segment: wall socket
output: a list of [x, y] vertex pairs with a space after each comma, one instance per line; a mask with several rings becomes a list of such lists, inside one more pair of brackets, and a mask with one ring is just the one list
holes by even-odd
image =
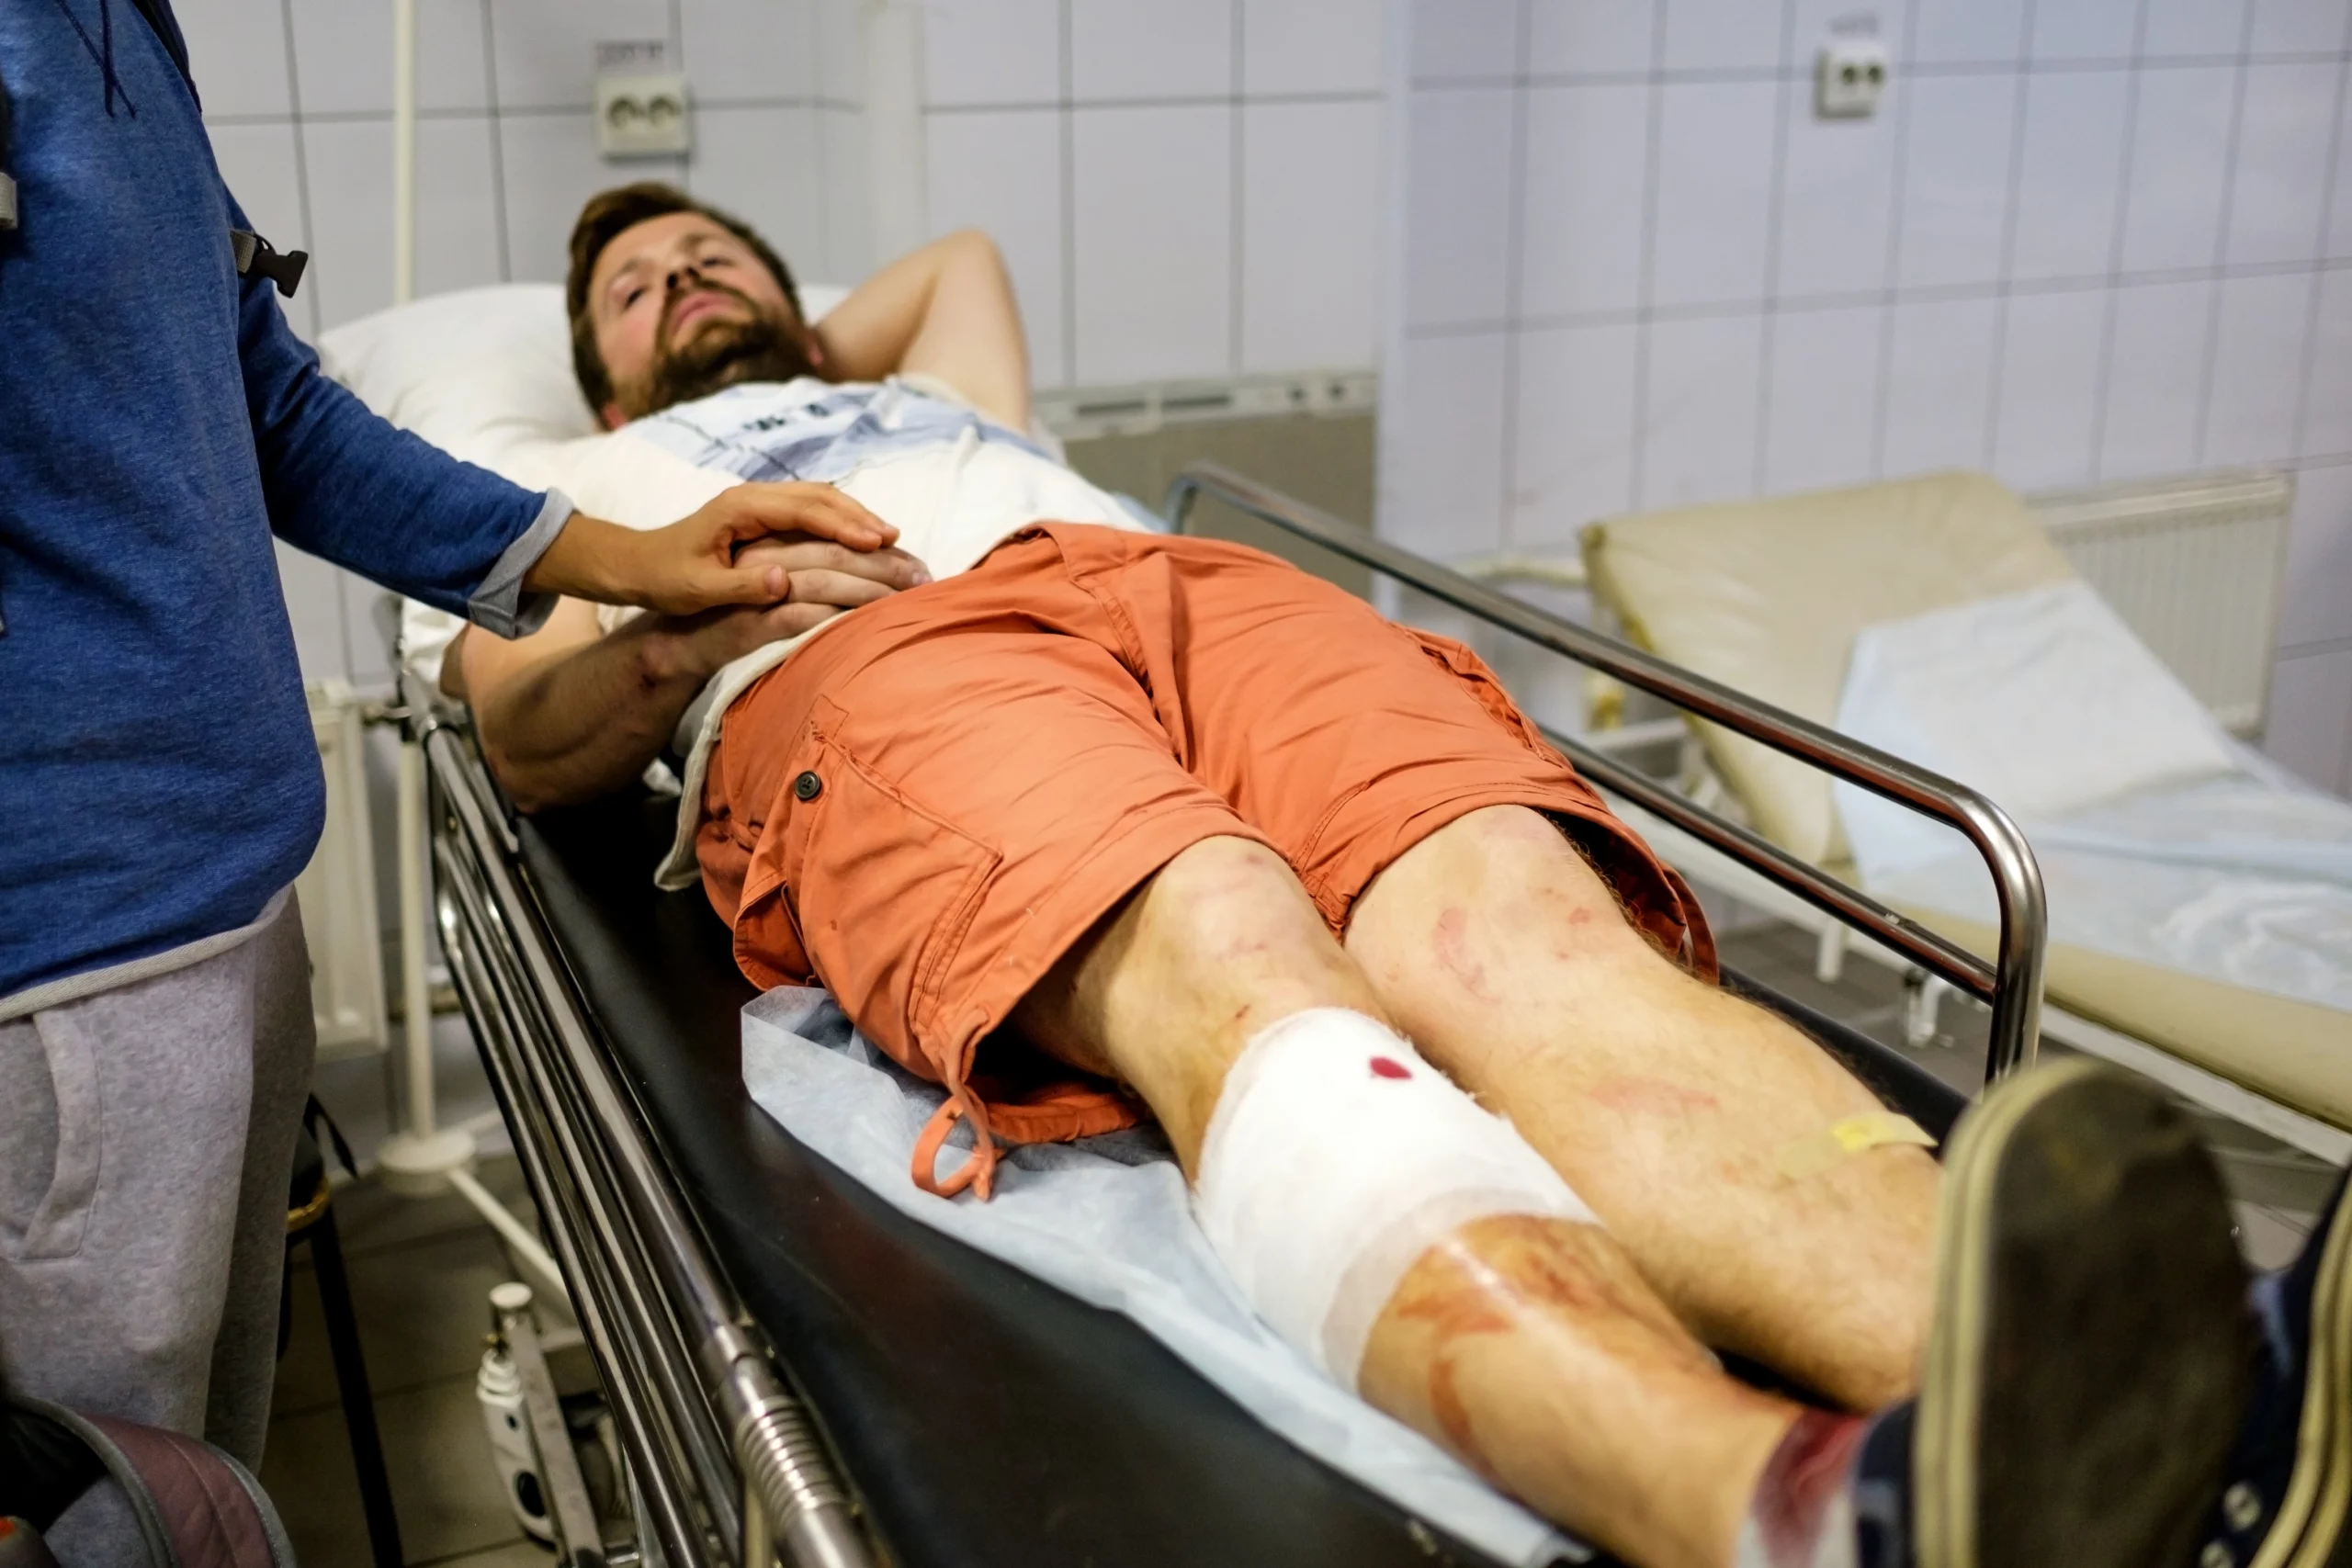
[[684, 76], [668, 69], [668, 46], [663, 39], [600, 41], [595, 47], [594, 97], [600, 151], [608, 158], [684, 154], [691, 149], [687, 91]]
[[600, 150], [608, 158], [684, 153], [691, 149], [685, 80], [676, 73], [623, 76], [599, 76], [595, 82], [597, 127]]
[[1861, 118], [1874, 115], [1888, 75], [1888, 57], [1883, 44], [1873, 39], [1840, 39], [1824, 47], [1817, 57], [1815, 108], [1819, 118]]

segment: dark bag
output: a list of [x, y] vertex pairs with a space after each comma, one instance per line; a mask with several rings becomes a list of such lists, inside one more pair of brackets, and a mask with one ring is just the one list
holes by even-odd
[[32, 1541], [0, 1540], [0, 1562], [38, 1563], [43, 1553], [37, 1538], [92, 1486], [110, 1481], [126, 1495], [144, 1538], [153, 1568], [297, 1568], [277, 1514], [256, 1482], [233, 1458], [203, 1440], [168, 1430], [106, 1417], [88, 1417], [0, 1389], [0, 1517], [12, 1517], [34, 1533]]

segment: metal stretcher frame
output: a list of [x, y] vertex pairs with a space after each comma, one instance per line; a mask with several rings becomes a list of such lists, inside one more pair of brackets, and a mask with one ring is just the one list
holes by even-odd
[[1205, 497], [1404, 583], [1484, 621], [1964, 832], [1983, 858], [1994, 881], [2001, 920], [1996, 959], [1993, 964], [1747, 829], [1567, 735], [1546, 728], [1544, 733], [1588, 778], [1672, 823], [1842, 921], [1863, 930], [1949, 982], [1990, 1004], [1989, 1084], [2031, 1063], [2038, 1050], [2047, 910], [2039, 867], [2022, 833], [2001, 808], [1969, 788], [1478, 582], [1216, 464], [1201, 463], [1183, 469], [1170, 486], [1163, 512], [1171, 529], [1184, 533], [1196, 502]]
[[[623, 1076], [614, 1070], [527, 881], [515, 868], [519, 844], [462, 728], [419, 718], [429, 769], [435, 912], [444, 952], [607, 1395], [637, 1498], [640, 1540], [650, 1534], [672, 1568], [769, 1563], [779, 1553], [799, 1568], [865, 1568], [874, 1561], [808, 1411], [720, 1269]], [[572, 1568], [602, 1568], [603, 1542], [562, 1542]], [[408, 677], [410, 713], [431, 715], [435, 699]]]
[[[620, 1067], [524, 859], [522, 841], [464, 721], [412, 674], [403, 678], [406, 721], [425, 759], [435, 915], [443, 949], [608, 1401], [636, 1502], [640, 1559], [687, 1568], [764, 1567], [778, 1556], [799, 1568], [864, 1568], [876, 1561], [812, 1412], [727, 1278], [647, 1108]], [[1181, 520], [1194, 494], [1206, 493], [1442, 595], [1454, 583], [1482, 614], [1477, 586], [1237, 476], [1196, 468], [1170, 490], [1170, 514]], [[1798, 733], [1798, 723], [1578, 629], [1538, 616], [1536, 630], [1638, 685], [1690, 692], [1754, 731]], [[1941, 802], [1996, 842], [2014, 842], [2014, 829], [1987, 804], [1889, 761], [1883, 771], [1918, 795]], [[2041, 888], [2030, 859], [2018, 841], [2017, 932], [2030, 949], [2023, 980], [2038, 992]], [[2016, 971], [1984, 976], [1983, 966], [1914, 932], [1923, 960], [1999, 998], [2021, 984]], [[1673, 816], [1756, 862], [1776, 853], [1731, 825], [1669, 797]], [[1567, 743], [1599, 782], [1645, 799], [1655, 787]], [[604, 1568], [604, 1542], [564, 1540], [566, 1568]], [[1838, 889], [1824, 907], [1898, 927], [1860, 895]], [[2009, 1017], [2018, 1060], [2031, 1055], [2031, 1013]], [[1498, 625], [1534, 613], [1506, 600], [1494, 606]], [[1839, 763], [1867, 779], [1873, 757]]]

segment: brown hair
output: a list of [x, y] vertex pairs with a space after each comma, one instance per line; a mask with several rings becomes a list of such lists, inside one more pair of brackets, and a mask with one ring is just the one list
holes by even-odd
[[571, 323], [574, 373], [592, 408], [602, 409], [615, 395], [610, 377], [599, 353], [588, 298], [591, 275], [604, 249], [624, 231], [644, 221], [679, 212], [692, 212], [712, 220], [747, 244], [775, 278], [797, 316], [801, 310], [797, 287], [786, 264], [749, 224], [667, 184], [648, 181], [609, 189], [593, 197], [584, 206], [570, 237], [566, 302]]

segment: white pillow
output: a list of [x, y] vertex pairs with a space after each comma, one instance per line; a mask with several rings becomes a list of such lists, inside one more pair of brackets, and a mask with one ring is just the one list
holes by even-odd
[[367, 316], [321, 335], [322, 367], [384, 417], [463, 458], [492, 468], [518, 442], [571, 438], [594, 433], [597, 424], [573, 378], [561, 287], [551, 283], [492, 286], [430, 298]]
[[[492, 286], [427, 298], [370, 315], [324, 333], [319, 345], [323, 368], [379, 414], [459, 457], [494, 468], [519, 445], [594, 434], [598, 425], [574, 378], [562, 288], [550, 282]], [[810, 321], [822, 319], [849, 291], [835, 286], [808, 285], [799, 291]]]
[[[2154, 785], [2231, 773], [2236, 765], [2229, 739], [2198, 700], [2139, 639], [2089, 584], [2077, 581], [1993, 597], [1864, 628], [1857, 636], [1835, 723], [1840, 731], [1977, 789], [2028, 826]], [[1849, 841], [1868, 886], [1943, 853], [1959, 840], [1953, 831], [1840, 781], [1834, 791]]]

